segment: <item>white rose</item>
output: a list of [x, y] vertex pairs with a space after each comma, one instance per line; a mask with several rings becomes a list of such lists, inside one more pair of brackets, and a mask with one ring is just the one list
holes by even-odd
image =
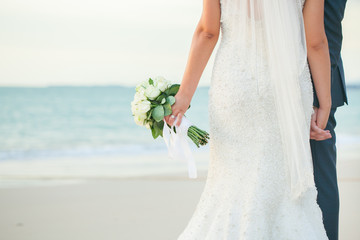
[[149, 111], [151, 107], [150, 105], [152, 104], [148, 101], [146, 99], [145, 101], [141, 101], [141, 102], [137, 104], [140, 112], [143, 113], [145, 113]]
[[154, 79], [156, 80], [154, 80], [156, 85], [155, 85], [160, 91], [164, 92], [168, 87], [169, 83], [164, 77], [160, 76], [159, 76]]
[[141, 84], [143, 83], [138, 83], [140, 84], [137, 84], [135, 89], [137, 92], [142, 88], [146, 88]]
[[131, 108], [132, 114], [137, 116], [142, 115], [140, 116], [145, 116], [141, 118], [146, 118], [146, 112], [147, 113], [151, 108], [151, 103], [149, 101], [145, 100], [146, 101], [137, 102], [133, 101], [132, 103], [131, 101]]
[[138, 94], [140, 94], [145, 98], [146, 98], [145, 93], [146, 88], [140, 88], [138, 92]]
[[134, 116], [134, 120], [137, 125], [144, 126], [144, 121], [146, 118], [146, 114], [139, 114]]
[[144, 114], [139, 107], [139, 106], [137, 103], [134, 108], [134, 110], [133, 114], [138, 116]]
[[133, 101], [131, 103], [131, 110], [133, 115], [136, 115], [134, 114], [138, 111], [137, 108], [138, 108], [136, 103], [137, 102]]
[[149, 86], [149, 82], [148, 81], [144, 81], [142, 82], [138, 84], [137, 83], [135, 90], [136, 88], [136, 91], [144, 90], [148, 87], [146, 86]]
[[148, 100], [147, 99], [145, 95], [145, 91], [141, 92], [136, 92], [134, 96], [134, 100], [136, 103], [140, 102], [144, 100]]
[[154, 81], [166, 81], [166, 79], [162, 76], [158, 76], [154, 78]]
[[160, 95], [160, 90], [157, 88], [151, 85], [150, 85], [146, 88], [145, 93], [145, 97], [146, 95], [149, 99], [153, 100]]

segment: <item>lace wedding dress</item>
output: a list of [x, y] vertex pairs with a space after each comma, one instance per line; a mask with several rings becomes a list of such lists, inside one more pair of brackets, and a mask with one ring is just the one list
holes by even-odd
[[[300, 172], [309, 184], [309, 188], [294, 200], [291, 196], [291, 175], [289, 163], [284, 154], [284, 144], [279, 117], [275, 90], [270, 79], [273, 71], [269, 55], [271, 50], [268, 46], [263, 21], [268, 20], [263, 12], [272, 6], [261, 6], [267, 1], [273, 5], [277, 3], [293, 2], [299, 18], [302, 22], [301, 10], [305, 0], [278, 0], [221, 0], [221, 41], [215, 59], [209, 93], [210, 159], [206, 183], [194, 213], [178, 240], [286, 240], [328, 240], [323, 224], [321, 211], [316, 201], [317, 191], [313, 182], [312, 168], [305, 165], [306, 171]], [[313, 91], [307, 63], [305, 64], [296, 80], [300, 90], [302, 112], [306, 126], [301, 129], [303, 135], [308, 137], [312, 110]], [[247, 22], [254, 28], [241, 28], [241, 2], [248, 8], [244, 14], [253, 15], [255, 20]], [[246, 36], [238, 36], [237, 31]], [[248, 52], [249, 48], [257, 50]], [[311, 159], [302, 159], [304, 162]]]

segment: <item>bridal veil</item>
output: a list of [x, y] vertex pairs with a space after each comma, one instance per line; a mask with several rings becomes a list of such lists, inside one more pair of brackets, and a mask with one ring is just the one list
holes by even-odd
[[[270, 81], [271, 87], [276, 105], [276, 111], [278, 119], [283, 147], [284, 156], [289, 167], [291, 195], [293, 199], [298, 198], [310, 188], [314, 188], [313, 170], [309, 140], [309, 125], [305, 115], [299, 83], [299, 79], [307, 64], [305, 32], [302, 15], [302, 2], [298, 0], [221, 0], [222, 9], [221, 22], [227, 21], [239, 25], [231, 28], [237, 30], [230, 33], [241, 45], [246, 47], [241, 49], [242, 53], [250, 63], [254, 81]], [[258, 59], [265, 59], [268, 66], [269, 74], [268, 79], [261, 79], [262, 74], [258, 73], [262, 63]], [[261, 95], [261, 87], [257, 90]]]

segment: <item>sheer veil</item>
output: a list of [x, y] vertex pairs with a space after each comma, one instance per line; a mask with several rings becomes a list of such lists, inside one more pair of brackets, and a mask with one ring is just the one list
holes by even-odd
[[[255, 81], [269, 81], [274, 98], [281, 136], [284, 155], [289, 168], [291, 197], [295, 199], [299, 197], [308, 190], [314, 187], [313, 170], [309, 140], [309, 124], [305, 115], [308, 110], [304, 109], [299, 82], [300, 77], [307, 65], [306, 45], [301, 6], [300, 0], [220, 0], [221, 6], [221, 23], [226, 26], [227, 34], [233, 35], [242, 44], [236, 43], [244, 47], [237, 50], [252, 64], [249, 64]], [[261, 79], [260, 68], [264, 64], [268, 65], [269, 74], [267, 79]], [[264, 62], [258, 61], [260, 55]], [[261, 88], [258, 88], [259, 94], [261, 94]]]

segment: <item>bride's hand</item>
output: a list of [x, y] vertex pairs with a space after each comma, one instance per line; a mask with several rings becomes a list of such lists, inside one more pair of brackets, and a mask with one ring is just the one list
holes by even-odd
[[[165, 121], [171, 126], [172, 126], [175, 120], [175, 118], [176, 117], [177, 119], [176, 126], [180, 126], [182, 118], [183, 114], [184, 115], [188, 108], [191, 100], [187, 97], [178, 92], [174, 97], [175, 97], [175, 103], [171, 106], [172, 112], [173, 113], [165, 117]], [[172, 115], [176, 116], [175, 117], [173, 118], [170, 116]]]
[[[311, 115], [311, 120], [310, 139], [320, 141], [328, 139], [332, 137], [330, 131], [328, 130], [324, 130], [325, 126], [326, 128], [327, 121], [329, 114], [326, 116], [326, 111], [324, 111], [315, 107], [314, 108], [314, 112], [312, 116]], [[322, 120], [326, 118], [326, 121], [325, 123], [324, 120]], [[320, 116], [320, 120], [319, 122], [319, 118]], [[325, 113], [325, 117], [324, 115]]]
[[319, 106], [321, 107], [315, 109], [316, 113], [317, 111], [316, 118], [316, 123], [319, 128], [324, 129], [326, 128], [330, 112], [330, 107], [323, 107]]

